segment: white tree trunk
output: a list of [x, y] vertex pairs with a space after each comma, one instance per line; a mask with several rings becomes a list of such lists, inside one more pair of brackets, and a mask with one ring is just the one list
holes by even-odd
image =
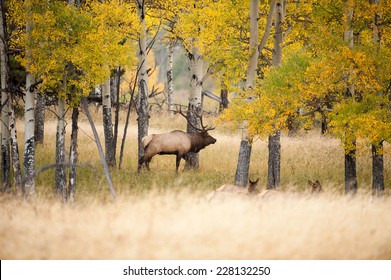
[[69, 181], [68, 194], [69, 200], [72, 204], [75, 200], [76, 184], [76, 166], [78, 158], [78, 124], [79, 110], [78, 108], [74, 108], [72, 114], [72, 125], [71, 140], [69, 158], [69, 162], [70, 166], [69, 171]]
[[10, 102], [9, 113], [10, 136], [11, 144], [12, 166], [13, 166], [14, 180], [15, 188], [18, 195], [22, 193], [22, 179], [20, 163], [19, 154], [19, 150], [17, 138], [17, 133], [15, 120], [15, 116], [12, 102]]
[[10, 181], [10, 152], [8, 138], [9, 138], [11, 145], [11, 151], [14, 181], [15, 187], [17, 194], [21, 194], [22, 181], [19, 157], [19, 150], [18, 145], [14, 111], [13, 109], [13, 105], [10, 93], [8, 89], [8, 66], [7, 43], [5, 40], [5, 30], [6, 28], [5, 23], [6, 21], [4, 17], [4, 3], [1, 4], [0, 19], [0, 38], [0, 52], [1, 84], [2, 106], [4, 105], [2, 112], [2, 132], [3, 130], [2, 139], [2, 163], [1, 165], [3, 173], [3, 182], [2, 191], [9, 191], [11, 186]]
[[44, 128], [45, 116], [46, 98], [44, 94], [37, 94], [36, 96], [36, 100], [35, 121], [35, 138], [36, 144], [43, 144], [44, 140]]
[[284, 0], [281, 0], [277, 1], [275, 10], [274, 15], [274, 21], [275, 31], [273, 36], [274, 38], [274, 46], [272, 58], [272, 63], [273, 67], [277, 68], [281, 66], [282, 60], [282, 54], [283, 32], [283, 23], [285, 19], [285, 11], [286, 9]]
[[168, 106], [168, 110], [170, 115], [173, 116], [174, 114], [174, 106], [173, 95], [174, 91], [173, 74], [173, 63], [174, 51], [174, 47], [173, 43], [169, 43], [168, 48], [168, 53], [167, 72], [167, 86]]
[[8, 112], [9, 114], [8, 98], [7, 94], [3, 93], [1, 102], [3, 107], [1, 113], [1, 120], [2, 124], [1, 125], [2, 129], [1, 138], [1, 160], [2, 182], [2, 192], [7, 191], [11, 187], [10, 182], [10, 157], [9, 134], [9, 123]]
[[202, 85], [203, 63], [203, 56], [199, 53], [197, 48], [193, 48], [192, 53], [188, 55], [189, 59], [190, 79], [190, 87], [189, 106], [189, 110], [201, 114], [202, 112]]
[[120, 66], [119, 65], [116, 69], [114, 77], [111, 79], [113, 84], [112, 85], [113, 88], [115, 88], [115, 94], [114, 92], [115, 100], [115, 110], [114, 125], [113, 146], [113, 150], [115, 162], [116, 162], [117, 143], [118, 139], [119, 118], [120, 108], [120, 95], [121, 75], [121, 71], [122, 71]]
[[250, 55], [246, 78], [245, 87], [246, 89], [250, 88], [254, 88], [254, 84], [256, 79], [257, 73], [259, 54], [258, 46], [259, 28], [258, 22], [259, 6], [259, 0], [251, 0], [250, 3], [250, 39], [249, 43]]
[[9, 137], [10, 139], [9, 130], [9, 106], [10, 102], [9, 95], [7, 91], [7, 58], [5, 42], [2, 38], [5, 38], [5, 31], [3, 23], [3, 11], [1, 8], [0, 15], [1, 19], [0, 26], [0, 60], [1, 74], [0, 72], [1, 80], [1, 133], [1, 159], [2, 181], [2, 192], [8, 191], [11, 187], [10, 178], [10, 154]]
[[[256, 78], [258, 63], [259, 56], [258, 43], [259, 32], [258, 31], [258, 24], [259, 4], [258, 0], [250, 0], [250, 39], [249, 46], [250, 54], [248, 66], [246, 76], [245, 89], [254, 88]], [[242, 139], [240, 145], [237, 167], [235, 177], [235, 185], [242, 186], [246, 186], [248, 180], [250, 164], [252, 143], [252, 139], [248, 135], [246, 126], [248, 121], [244, 121], [242, 125]]]
[[[193, 48], [191, 53], [188, 54], [189, 61], [190, 79], [190, 92], [188, 108], [188, 119], [193, 125], [187, 124], [187, 132], [195, 132], [194, 126], [200, 128], [200, 118], [198, 117], [202, 115], [202, 93], [203, 57], [199, 52], [197, 48]], [[199, 166], [199, 157], [198, 153], [188, 153], [186, 156], [186, 163], [185, 168], [192, 168], [197, 169]]]
[[105, 157], [107, 162], [109, 166], [115, 166], [116, 162], [115, 161], [114, 146], [113, 127], [112, 123], [111, 104], [110, 77], [102, 86], [102, 91], [103, 123], [105, 142]]
[[144, 3], [138, 3], [138, 13], [141, 23], [141, 31], [139, 39], [139, 64], [138, 87], [138, 120], [138, 160], [140, 161], [144, 154], [144, 150], [142, 144], [142, 138], [148, 135], [148, 125], [149, 121], [148, 106], [148, 76], [147, 69], [148, 71], [147, 62], [147, 36], [146, 32], [145, 9], [145, 2], [141, 1]]
[[66, 101], [60, 97], [58, 101], [57, 122], [56, 145], [56, 161], [55, 184], [56, 194], [62, 197], [63, 202], [65, 203], [67, 199], [66, 177], [65, 154], [65, 123]]
[[[24, 195], [28, 197], [35, 195], [35, 181], [34, 177], [35, 167], [35, 143], [34, 130], [35, 122], [34, 105], [35, 88], [31, 86], [36, 82], [33, 76], [29, 71], [30, 67], [27, 63], [26, 70], [27, 73], [26, 80], [25, 113], [24, 111], [25, 123], [24, 152], [24, 170], [25, 182], [23, 188]], [[27, 13], [26, 36], [28, 41], [33, 28], [33, 24], [30, 10]], [[26, 53], [28, 60], [32, 59], [31, 51], [27, 48]]]

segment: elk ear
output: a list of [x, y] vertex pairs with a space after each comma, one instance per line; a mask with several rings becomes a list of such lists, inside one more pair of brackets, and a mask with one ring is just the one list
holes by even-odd
[[317, 179], [315, 183], [320, 185], [319, 179], [318, 181]]
[[257, 184], [259, 180], [259, 179], [258, 177], [255, 181], [251, 181], [251, 179], [249, 179], [249, 183], [252, 184]]
[[314, 184], [311, 180], [308, 180], [308, 184], [311, 186], [315, 185]]

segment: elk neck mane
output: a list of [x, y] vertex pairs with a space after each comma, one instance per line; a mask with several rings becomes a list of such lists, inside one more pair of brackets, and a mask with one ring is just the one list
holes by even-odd
[[200, 150], [205, 148], [204, 139], [202, 135], [205, 132], [190, 132], [192, 133], [187, 133], [191, 143], [192, 151], [193, 152], [199, 152]]

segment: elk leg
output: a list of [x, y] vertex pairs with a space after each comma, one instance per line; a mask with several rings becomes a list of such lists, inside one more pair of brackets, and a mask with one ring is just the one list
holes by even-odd
[[176, 160], [176, 173], [178, 173], [178, 171], [180, 163], [182, 156], [178, 154], [177, 153]]
[[138, 166], [138, 172], [140, 172], [140, 170], [142, 166], [142, 165], [144, 162], [144, 156], [143, 156], [139, 159]]
[[145, 159], [145, 156], [142, 156], [139, 161], [138, 167], [138, 171], [139, 173], [141, 168], [144, 163], [147, 168], [149, 172], [150, 171], [149, 164], [151, 160], [151, 158]]
[[145, 165], [146, 165], [148, 171], [150, 171], [150, 169], [149, 165], [151, 161], [152, 158], [149, 158], [149, 159], [145, 161]]

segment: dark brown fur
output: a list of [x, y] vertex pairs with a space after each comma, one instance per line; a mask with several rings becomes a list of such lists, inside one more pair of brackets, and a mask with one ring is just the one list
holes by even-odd
[[319, 181], [320, 180], [315, 180], [317, 181], [313, 182], [310, 180], [308, 180], [308, 183], [312, 188], [311, 192], [314, 193], [322, 192], [322, 187]]
[[255, 181], [251, 181], [253, 180], [249, 179], [249, 183], [248, 192], [251, 194], [255, 194], [260, 192], [256, 190], [256, 187], [258, 183], [259, 179], [258, 177]]
[[196, 132], [192, 133], [188, 133], [178, 130], [176, 130], [169, 133], [161, 134], [154, 134], [144, 137], [142, 141], [144, 148], [144, 155], [139, 161], [138, 169], [139, 171], [144, 163], [149, 171], [149, 164], [153, 156], [157, 154], [163, 155], [168, 154], [176, 155], [176, 172], [178, 172], [179, 165], [182, 158], [185, 158], [187, 153], [192, 152], [196, 153], [203, 149], [207, 146], [216, 142], [216, 139], [209, 135], [207, 131]]

